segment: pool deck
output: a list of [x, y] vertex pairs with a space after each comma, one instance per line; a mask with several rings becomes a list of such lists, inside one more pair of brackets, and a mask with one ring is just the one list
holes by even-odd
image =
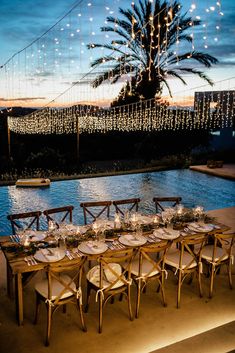
[[235, 180], [235, 164], [224, 164], [222, 168], [208, 168], [206, 165], [202, 165], [190, 166], [190, 169], [196, 171], [208, 174], [215, 176], [224, 178], [232, 180]]

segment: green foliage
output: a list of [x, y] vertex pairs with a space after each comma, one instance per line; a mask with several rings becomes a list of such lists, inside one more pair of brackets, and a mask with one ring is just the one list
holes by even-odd
[[[96, 58], [91, 65], [93, 67], [101, 67], [102, 69], [92, 83], [93, 87], [97, 87], [107, 80], [113, 84], [117, 82], [120, 78], [129, 76], [129, 81], [123, 87], [114, 105], [139, 101], [141, 99], [150, 99], [155, 97], [156, 95], [161, 96], [164, 84], [171, 95], [171, 92], [168, 80], [173, 78], [179, 79], [183, 84], [187, 84], [182, 75], [192, 74], [198, 76], [212, 85], [212, 80], [200, 70], [195, 68], [195, 60], [199, 66], [204, 66], [208, 68], [217, 63], [217, 59], [209, 54], [192, 50], [192, 45], [193, 39], [189, 32], [192, 26], [195, 28], [202, 23], [198, 20], [194, 19], [186, 13], [181, 12], [182, 7], [179, 1], [161, 0], [149, 1], [151, 0], [139, 0], [138, 3], [132, 3], [132, 7], [128, 9], [119, 8], [120, 18], [109, 16], [106, 19], [107, 26], [101, 27], [101, 31], [111, 33], [112, 42], [108, 44], [90, 43], [87, 48], [93, 50], [97, 48], [107, 49], [111, 54]], [[176, 44], [181, 43], [180, 47]]]

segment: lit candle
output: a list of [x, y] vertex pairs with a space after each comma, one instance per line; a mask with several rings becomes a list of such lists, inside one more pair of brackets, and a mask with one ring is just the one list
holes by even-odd
[[155, 215], [153, 219], [153, 223], [156, 224], [160, 223], [159, 222], [159, 217]]
[[182, 215], [183, 213], [184, 206], [180, 204], [180, 205], [177, 206], [177, 213], [178, 215]]
[[30, 245], [29, 238], [27, 235], [24, 242], [24, 246], [27, 247]]
[[120, 216], [117, 212], [115, 215], [114, 223], [114, 227], [116, 228], [120, 228], [121, 226]]

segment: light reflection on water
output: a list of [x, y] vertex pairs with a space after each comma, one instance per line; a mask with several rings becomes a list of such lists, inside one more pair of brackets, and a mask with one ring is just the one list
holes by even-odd
[[[192, 207], [196, 205], [201, 205], [207, 210], [230, 207], [235, 205], [235, 182], [188, 170], [174, 170], [168, 171], [135, 174], [116, 176], [52, 182], [50, 187], [45, 189], [29, 188], [17, 188], [13, 186], [0, 187], [0, 235], [8, 234], [12, 233], [6, 217], [7, 214], [25, 212], [35, 210], [43, 210], [70, 204], [74, 205], [74, 223], [83, 224], [83, 219], [82, 210], [80, 207], [80, 202], [85, 201], [112, 200], [126, 198], [141, 197], [140, 211], [145, 213], [154, 211], [152, 199], [155, 196], [181, 196], [183, 200], [183, 204], [188, 207]], [[41, 225], [45, 224], [44, 219]]]

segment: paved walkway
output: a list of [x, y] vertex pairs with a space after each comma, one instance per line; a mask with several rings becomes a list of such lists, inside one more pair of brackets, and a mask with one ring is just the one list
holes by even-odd
[[193, 170], [204, 173], [216, 176], [221, 177], [228, 179], [235, 180], [235, 164], [224, 164], [222, 168], [208, 168], [206, 165], [202, 165], [190, 166], [190, 169]]

